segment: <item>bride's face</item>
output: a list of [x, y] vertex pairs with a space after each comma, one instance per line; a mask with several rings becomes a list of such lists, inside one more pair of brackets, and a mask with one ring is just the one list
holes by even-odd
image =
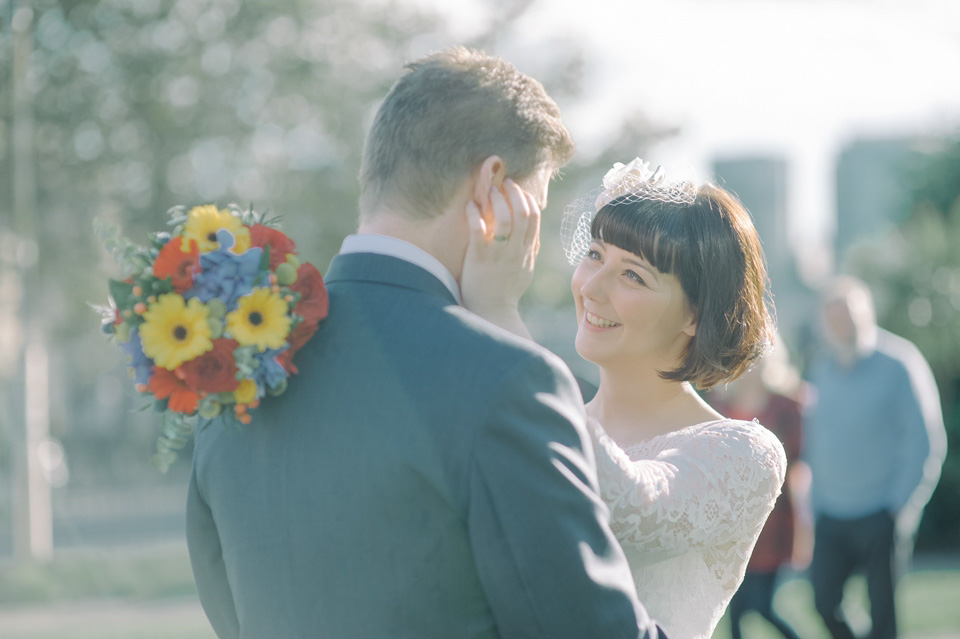
[[696, 330], [695, 318], [678, 279], [674, 275], [662, 273], [638, 255], [594, 239], [588, 253], [577, 268], [572, 279], [572, 288], [576, 306], [578, 323], [576, 349], [582, 357], [603, 367], [623, 365], [673, 371], [680, 363], [686, 347]]

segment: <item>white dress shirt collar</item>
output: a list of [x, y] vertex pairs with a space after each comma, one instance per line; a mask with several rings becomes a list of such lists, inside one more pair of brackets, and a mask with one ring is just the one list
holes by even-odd
[[422, 249], [408, 242], [394, 237], [376, 234], [352, 234], [345, 238], [340, 251], [341, 254], [358, 253], [371, 253], [390, 256], [413, 264], [427, 271], [436, 277], [450, 290], [457, 302], [461, 302], [460, 290], [457, 281], [450, 271], [437, 259]]

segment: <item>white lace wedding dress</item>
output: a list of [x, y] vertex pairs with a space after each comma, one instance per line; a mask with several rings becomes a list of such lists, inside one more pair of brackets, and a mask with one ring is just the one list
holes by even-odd
[[671, 639], [709, 639], [730, 600], [743, 578], [746, 564], [764, 522], [771, 511], [785, 478], [786, 459], [780, 440], [756, 422], [721, 420], [695, 425], [622, 449], [612, 441], [594, 419], [589, 424], [596, 453], [601, 494], [611, 512], [612, 528], [630, 563], [641, 602]]

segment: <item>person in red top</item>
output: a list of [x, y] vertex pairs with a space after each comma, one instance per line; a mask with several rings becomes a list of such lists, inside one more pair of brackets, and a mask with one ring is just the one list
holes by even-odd
[[787, 457], [787, 487], [780, 495], [759, 536], [746, 569], [744, 581], [729, 603], [729, 613], [732, 639], [741, 639], [741, 619], [746, 612], [753, 610], [763, 616], [787, 639], [799, 639], [797, 632], [772, 608], [780, 568], [794, 559], [796, 535], [798, 524], [790, 488], [801, 468], [796, 467], [802, 444], [801, 381], [786, 360], [781, 344], [774, 351], [765, 357], [752, 369], [735, 381], [710, 393], [707, 399], [718, 412], [731, 419], [751, 420], [756, 419], [770, 430], [780, 439]]

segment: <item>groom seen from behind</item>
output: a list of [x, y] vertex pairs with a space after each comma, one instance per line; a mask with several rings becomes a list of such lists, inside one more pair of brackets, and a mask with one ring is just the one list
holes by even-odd
[[456, 47], [416, 61], [385, 97], [369, 133], [362, 164], [359, 233], [348, 238], [326, 274], [331, 310], [314, 338], [298, 353], [299, 372], [283, 396], [264, 401], [251, 425], [238, 432], [211, 427], [198, 432], [188, 504], [188, 542], [201, 603], [220, 638], [355, 638], [658, 637], [636, 596], [629, 568], [608, 526], [608, 513], [598, 495], [596, 473], [576, 383], [557, 357], [474, 316], [459, 304], [459, 284], [469, 236], [466, 208], [482, 210], [493, 242], [515, 233], [537, 233], [550, 177], [570, 158], [574, 147], [554, 102], [538, 83], [500, 59]]

